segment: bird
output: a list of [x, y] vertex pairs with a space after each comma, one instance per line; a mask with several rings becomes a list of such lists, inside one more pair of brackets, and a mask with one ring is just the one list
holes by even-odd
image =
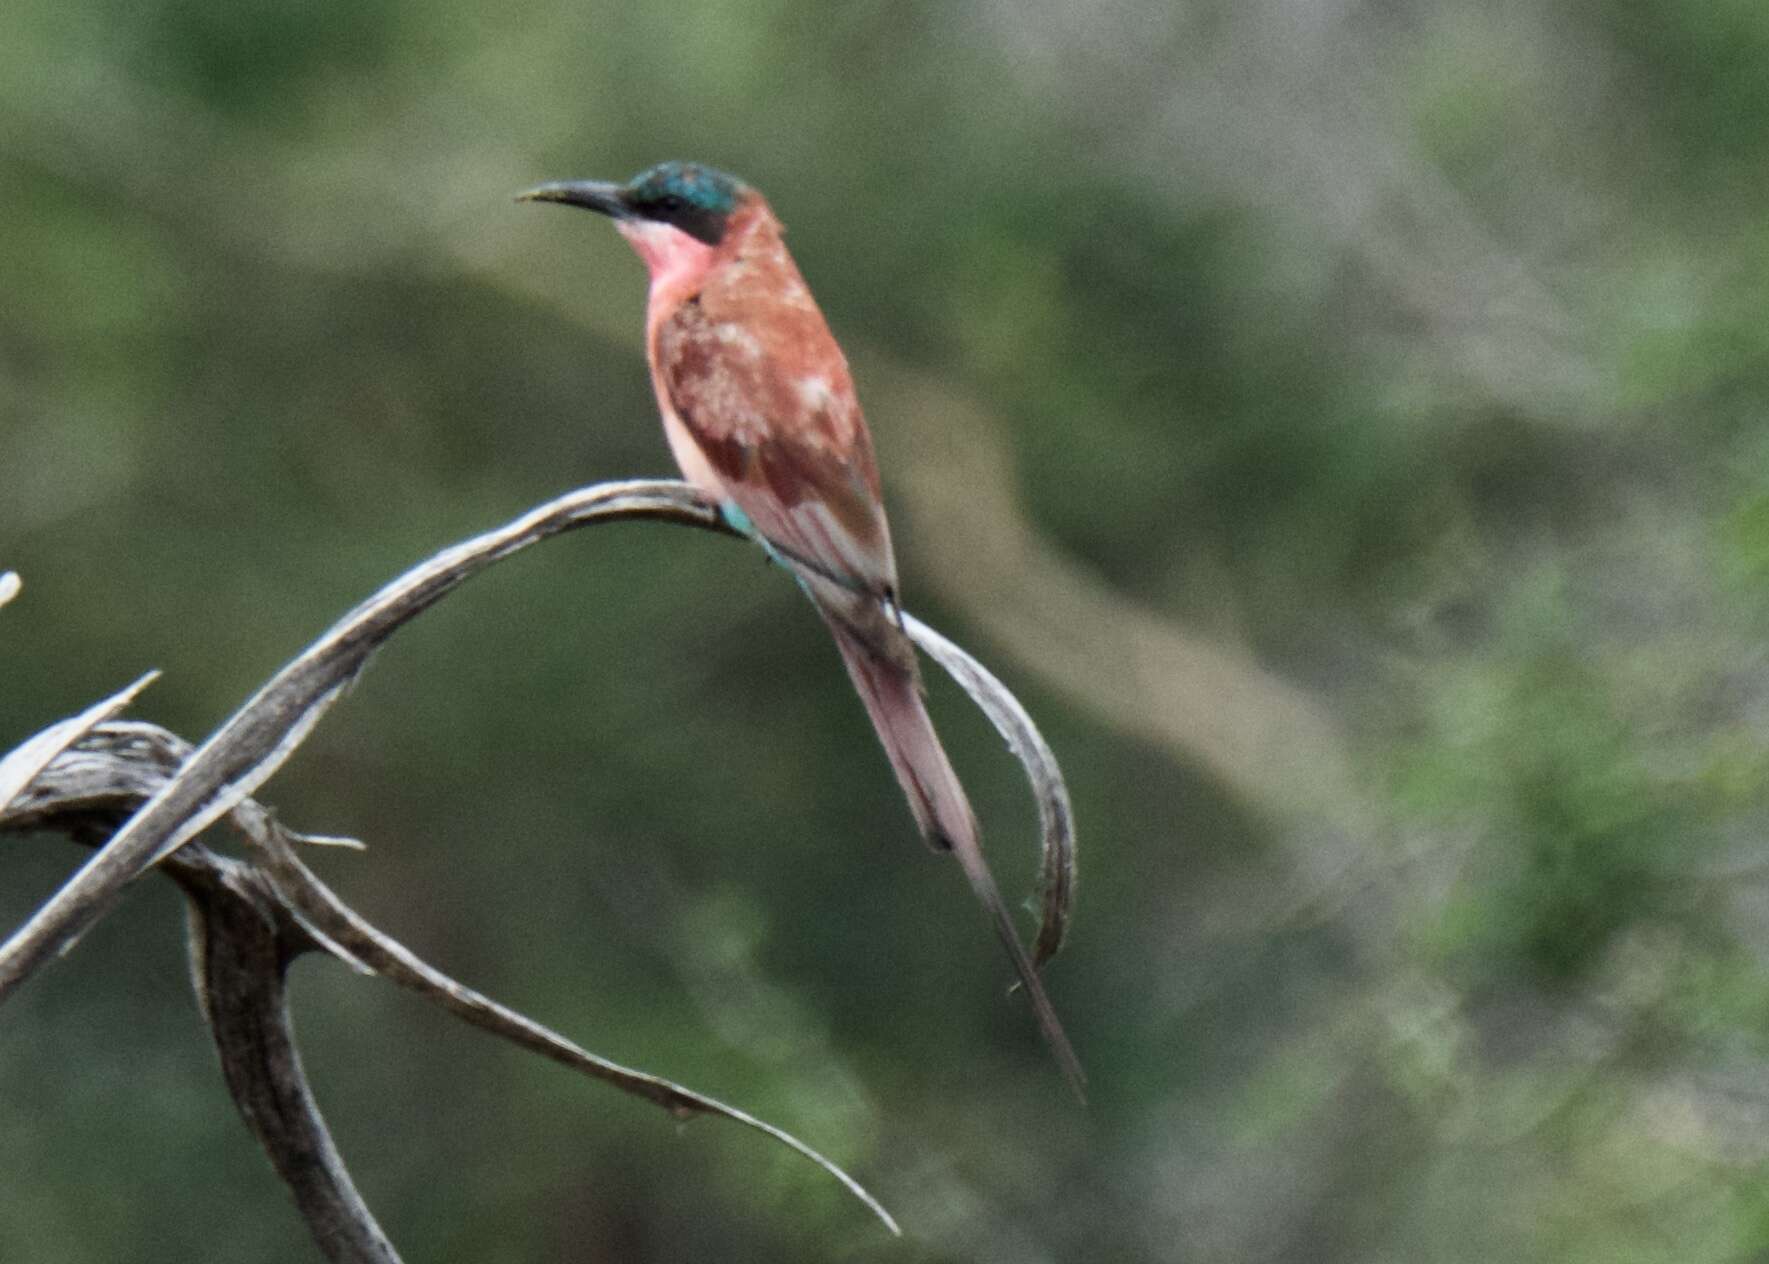
[[829, 630], [924, 838], [936, 851], [953, 853], [1007, 951], [1045, 1040], [1076, 1095], [1085, 1101], [1085, 1075], [984, 857], [977, 820], [926, 709], [915, 648], [905, 630], [894, 555], [872, 441], [846, 361], [784, 240], [782, 225], [762, 193], [736, 177], [701, 163], [668, 160], [622, 183], [586, 180], [545, 183], [517, 195], [517, 200], [563, 204], [608, 215], [650, 272], [645, 339], [649, 369], [669, 448], [687, 481], [740, 533], [752, 537], [799, 582]]

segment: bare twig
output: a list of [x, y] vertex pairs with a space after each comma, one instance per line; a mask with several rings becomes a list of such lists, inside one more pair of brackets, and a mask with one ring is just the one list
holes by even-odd
[[77, 716], [58, 722], [29, 739], [0, 760], [0, 810], [4, 809], [64, 750], [76, 742], [95, 726], [125, 709], [160, 673], [156, 671], [145, 674], [130, 686], [95, 704]]
[[631, 1069], [589, 1052], [552, 1030], [458, 982], [435, 969], [354, 912], [301, 863], [290, 844], [290, 835], [265, 813], [253, 831], [281, 896], [300, 916], [303, 925], [386, 978], [426, 997], [462, 1020], [542, 1056], [662, 1106], [680, 1119], [706, 1113], [733, 1120], [768, 1136], [800, 1154], [840, 1182], [896, 1235], [901, 1231], [892, 1216], [866, 1189], [830, 1160], [790, 1134], [743, 1111], [658, 1076]]

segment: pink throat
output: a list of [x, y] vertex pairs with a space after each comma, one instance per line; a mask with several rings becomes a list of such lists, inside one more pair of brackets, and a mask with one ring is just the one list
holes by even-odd
[[617, 227], [649, 269], [653, 294], [680, 288], [694, 289], [712, 264], [715, 248], [671, 226], [653, 221], [617, 220]]

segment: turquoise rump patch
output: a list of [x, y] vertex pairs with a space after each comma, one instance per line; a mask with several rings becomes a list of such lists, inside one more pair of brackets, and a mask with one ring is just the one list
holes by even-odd
[[804, 586], [804, 581], [787, 557], [757, 530], [747, 514], [734, 501], [723, 501], [719, 507], [719, 513], [728, 526], [742, 535], [760, 544], [770, 562], [787, 570]]
[[719, 513], [728, 526], [739, 533], [751, 538], [757, 538], [757, 533], [753, 524], [746, 513], [733, 501], [726, 500], [719, 505]]

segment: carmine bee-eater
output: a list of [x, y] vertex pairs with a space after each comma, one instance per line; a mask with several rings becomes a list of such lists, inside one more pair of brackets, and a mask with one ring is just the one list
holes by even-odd
[[796, 576], [830, 630], [926, 840], [955, 854], [1007, 950], [1051, 1049], [1079, 1094], [1083, 1074], [982, 854], [975, 816], [926, 712], [914, 647], [902, 627], [895, 563], [872, 445], [843, 355], [782, 239], [782, 227], [761, 193], [733, 177], [697, 163], [665, 162], [622, 184], [580, 181], [545, 184], [519, 197], [580, 207], [608, 215], [649, 268], [646, 352], [669, 446], [687, 481]]

